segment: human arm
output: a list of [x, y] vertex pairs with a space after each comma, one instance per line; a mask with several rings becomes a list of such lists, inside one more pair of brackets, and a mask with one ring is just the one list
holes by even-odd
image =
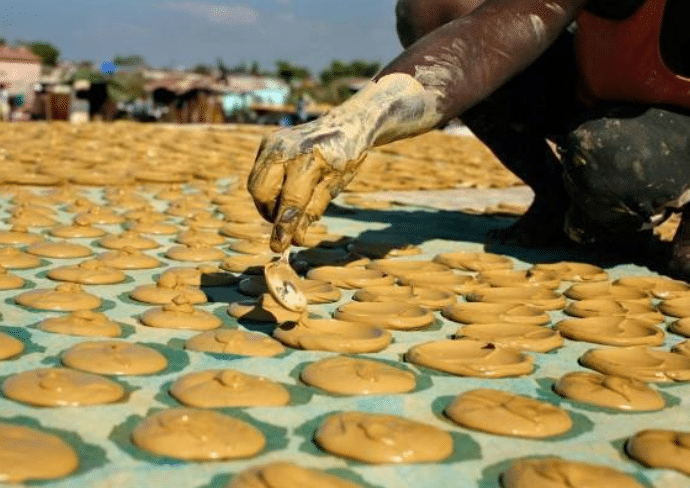
[[488, 0], [469, 15], [453, 20], [418, 40], [387, 66], [364, 88], [349, 100], [313, 122], [274, 133], [263, 141], [247, 185], [262, 215], [275, 224], [271, 245], [274, 251], [282, 251], [293, 241], [299, 244], [309, 223], [321, 216], [329, 201], [352, 179], [368, 148], [425, 132], [457, 116], [483, 99], [538, 58], [573, 19], [586, 0]]

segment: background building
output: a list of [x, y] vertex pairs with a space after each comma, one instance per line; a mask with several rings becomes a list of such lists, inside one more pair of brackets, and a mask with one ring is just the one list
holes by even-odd
[[0, 45], [0, 83], [6, 84], [9, 92], [10, 96], [19, 108], [29, 107], [33, 104], [34, 88], [39, 82], [41, 74], [41, 59], [24, 46], [18, 46]]

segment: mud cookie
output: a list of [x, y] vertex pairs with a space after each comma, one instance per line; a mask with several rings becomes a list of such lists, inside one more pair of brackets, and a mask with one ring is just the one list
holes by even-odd
[[339, 320], [303, 318], [296, 323], [290, 323], [282, 325], [273, 331], [274, 337], [283, 343], [294, 348], [310, 350], [321, 350], [344, 353], [358, 353], [377, 352], [386, 348], [392, 341], [392, 335], [380, 327], [367, 325]]
[[546, 263], [534, 265], [531, 269], [537, 271], [542, 271], [555, 273], [562, 281], [577, 282], [591, 282], [604, 281], [608, 279], [607, 273], [601, 268], [597, 266], [585, 263], [563, 261], [554, 263]]
[[625, 348], [603, 349], [593, 349], [586, 352], [580, 359], [580, 364], [605, 374], [628, 377], [645, 382], [652, 382], [665, 383], [690, 381], [690, 357], [675, 353], [653, 350], [643, 347], [629, 347]]
[[89, 222], [85, 222], [83, 219], [75, 218], [71, 225], [53, 227], [49, 232], [51, 236], [68, 239], [75, 238], [94, 238], [103, 236], [107, 233], [102, 228], [95, 227]]
[[398, 278], [416, 276], [431, 273], [445, 272], [449, 271], [449, 266], [426, 260], [398, 259], [377, 259], [367, 264], [366, 268], [372, 270], [376, 270], [388, 275]]
[[233, 478], [227, 488], [261, 488], [265, 487], [278, 488], [292, 488], [300, 486], [312, 488], [362, 488], [362, 486], [327, 473], [320, 470], [304, 468], [288, 462], [274, 462], [251, 468], [241, 472]]
[[212, 408], [262, 406], [283, 406], [288, 404], [290, 400], [289, 392], [281, 385], [264, 377], [251, 375], [232, 369], [215, 369], [190, 373], [182, 376], [173, 383], [170, 388], [171, 395], [183, 404], [191, 407]]
[[24, 283], [25, 283], [24, 279], [8, 272], [4, 266], [0, 265], [0, 290], [4, 290], [17, 289], [23, 287]]
[[126, 248], [129, 248], [141, 250], [148, 250], [160, 247], [160, 245], [154, 240], [143, 236], [139, 233], [132, 231], [126, 231], [120, 234], [113, 234], [105, 236], [98, 241], [98, 244], [102, 247], [109, 249], [118, 250]]
[[143, 234], [162, 235], [172, 235], [178, 233], [178, 228], [175, 224], [157, 221], [152, 221], [145, 218], [139, 218], [134, 222], [128, 224], [127, 229], [130, 231]]
[[83, 212], [76, 215], [75, 218], [80, 219], [80, 221], [87, 223], [99, 225], [106, 225], [119, 224], [125, 221], [125, 218], [115, 212], [110, 208], [94, 205]]
[[556, 324], [556, 328], [562, 336], [572, 340], [615, 346], [658, 346], [664, 342], [664, 334], [662, 330], [646, 321], [618, 316], [619, 317], [593, 317], [563, 320]]
[[36, 429], [4, 422], [0, 422], [0, 479], [8, 483], [20, 483], [31, 480], [46, 480], [64, 477], [76, 470], [79, 464], [79, 459], [74, 449], [57, 436]]
[[547, 458], [521, 459], [516, 461], [500, 476], [503, 488], [557, 488], [570, 486], [575, 487], [602, 488], [643, 488], [642, 484], [635, 480], [632, 476], [605, 466], [570, 461], [555, 457], [545, 457]]
[[629, 456], [635, 460], [650, 468], [660, 468], [673, 469], [690, 476], [690, 432], [670, 430], [648, 429], [637, 433], [626, 442], [625, 449]]
[[51, 227], [57, 224], [57, 221], [50, 216], [37, 211], [22, 207], [17, 207], [12, 212], [12, 216], [6, 221], [13, 226], [32, 227]]
[[337, 356], [320, 360], [310, 364], [303, 369], [300, 375], [301, 380], [307, 384], [328, 392], [345, 395], [370, 395], [400, 393], [406, 393], [416, 388], [416, 378], [413, 373], [387, 364], [379, 361], [341, 356]]
[[446, 408], [445, 412], [447, 416], [459, 425], [472, 429], [500, 435], [535, 438], [544, 438], [566, 433], [572, 426], [572, 421], [567, 412], [549, 403], [524, 396], [504, 391], [483, 388], [468, 391], [456, 397]]
[[190, 303], [189, 296], [182, 294], [173, 298], [171, 302], [159, 307], [148, 310], [141, 315], [141, 322], [145, 325], [157, 328], [179, 329], [190, 330], [208, 330], [217, 328], [222, 325], [221, 319], [209, 312], [197, 309]]
[[96, 296], [86, 292], [82, 289], [80, 285], [71, 283], [63, 283], [52, 289], [35, 289], [21, 294], [14, 297], [15, 303], [28, 307], [40, 310], [66, 311], [89, 310], [97, 308], [101, 305], [101, 299]]
[[434, 323], [434, 314], [419, 305], [396, 302], [350, 302], [338, 307], [333, 315], [336, 319], [381, 327], [386, 329], [401, 330], [413, 330], [426, 328]]
[[449, 457], [453, 451], [453, 441], [450, 434], [433, 426], [393, 415], [347, 411], [330, 415], [323, 421], [314, 434], [314, 440], [321, 448], [335, 455], [373, 464], [429, 462], [440, 461]]
[[63, 242], [49, 241], [42, 241], [31, 245], [27, 249], [27, 253], [37, 256], [58, 259], [65, 259], [85, 257], [90, 256], [92, 253], [90, 247], [64, 241]]
[[368, 302], [397, 302], [401, 301], [407, 303], [416, 304], [431, 310], [439, 310], [457, 302], [457, 298], [455, 294], [447, 291], [421, 287], [390, 285], [366, 287], [359, 290], [353, 295], [353, 299], [357, 301]]
[[30, 255], [13, 247], [4, 247], [0, 249], [0, 266], [1, 266], [7, 269], [27, 269], [39, 267], [42, 263], [38, 257]]
[[458, 295], [464, 295], [479, 290], [490, 287], [490, 285], [478, 281], [474, 276], [459, 274], [451, 270], [425, 273], [415, 273], [398, 277], [398, 282], [402, 285], [429, 288], [439, 290], [448, 291]]
[[674, 345], [671, 350], [674, 354], [675, 353], [690, 357], [690, 342], [689, 340], [685, 340]]
[[43, 236], [40, 234], [30, 232], [26, 226], [18, 225], [14, 225], [8, 230], [0, 230], [0, 245], [26, 245], [35, 243], [44, 240]]
[[535, 286], [526, 287], [489, 288], [485, 288], [468, 293], [466, 296], [467, 301], [472, 302], [505, 303], [526, 305], [538, 308], [544, 310], [558, 310], [564, 308], [566, 304], [565, 298], [560, 294], [554, 291]]
[[183, 408], [177, 408], [162, 411], [144, 418], [132, 431], [132, 442], [139, 448], [157, 455], [186, 460], [218, 460], [244, 458], [256, 455], [264, 448], [266, 442], [265, 437], [259, 430], [245, 422], [214, 411]]
[[486, 283], [493, 287], [539, 286], [547, 289], [556, 290], [560, 285], [561, 281], [557, 274], [553, 272], [535, 270], [531, 269], [527, 270], [499, 269], [495, 270], [488, 270], [480, 272], [477, 277], [477, 280], [482, 283]]
[[197, 287], [186, 285], [180, 282], [178, 276], [168, 275], [162, 275], [155, 284], [141, 285], [135, 288], [129, 295], [134, 300], [144, 303], [162, 305], [172, 302], [178, 295], [184, 295], [191, 304], [207, 303], [207, 296]]
[[594, 299], [604, 299], [627, 300], [643, 299], [649, 296], [649, 293], [645, 290], [622, 285], [618, 285], [605, 281], [590, 283], [577, 283], [570, 286], [564, 293], [567, 297], [575, 300]]
[[144, 375], [153, 374], [165, 369], [168, 364], [166, 357], [154, 349], [149, 347], [124, 341], [89, 341], [75, 344], [61, 354], [61, 360], [64, 365], [72, 368], [97, 374], [118, 375]]
[[127, 246], [121, 249], [100, 254], [97, 258], [108, 266], [116, 269], [129, 270], [150, 269], [158, 267], [162, 264], [157, 258], [148, 255], [135, 248]]
[[675, 298], [664, 300], [659, 304], [658, 309], [664, 314], [669, 316], [681, 318], [690, 317], [690, 296], [685, 297]]
[[676, 334], [686, 337], [690, 337], [690, 318], [684, 318], [676, 321], [669, 325], [668, 330]]
[[177, 267], [170, 267], [159, 277], [159, 281], [162, 279], [167, 280], [170, 276], [174, 276], [175, 281], [179, 284], [198, 287], [230, 286], [236, 284], [238, 280], [236, 276], [221, 269], [215, 265], [211, 264], [200, 264], [193, 268]]
[[611, 316], [633, 318], [655, 324], [664, 322], [664, 316], [655, 310], [648, 299], [632, 300], [602, 299], [589, 299], [571, 302], [564, 310], [566, 314], [577, 317], [607, 317]]
[[479, 272], [483, 271], [501, 269], [512, 269], [513, 265], [512, 261], [507, 257], [491, 253], [475, 252], [454, 252], [450, 253], [442, 253], [435, 256], [433, 260], [436, 263], [440, 263], [454, 269]]
[[667, 299], [679, 297], [690, 294], [690, 286], [683, 282], [660, 276], [626, 276], [618, 279], [613, 282], [614, 285], [628, 286], [651, 294], [656, 298]]
[[100, 285], [120, 283], [126, 280], [127, 277], [121, 270], [109, 267], [102, 261], [98, 259], [90, 259], [74, 265], [57, 267], [48, 271], [47, 277], [54, 280], [63, 281], [87, 285]]
[[254, 255], [261, 254], [273, 254], [269, 246], [269, 241], [260, 239], [239, 239], [229, 244], [227, 249], [242, 254]]
[[512, 303], [461, 302], [454, 304], [443, 309], [442, 315], [448, 319], [456, 322], [469, 324], [474, 323], [509, 323], [539, 325], [547, 324], [550, 320], [549, 316], [544, 310], [531, 306]]
[[297, 311], [288, 310], [276, 301], [271, 294], [265, 293], [257, 299], [253, 300], [243, 300], [230, 303], [227, 309], [227, 313], [234, 318], [259, 322], [276, 323], [294, 322], [299, 320], [305, 313], [305, 311]]
[[307, 278], [314, 280], [325, 281], [339, 288], [348, 289], [355, 289], [367, 286], [387, 285], [391, 285], [395, 282], [393, 276], [386, 275], [381, 271], [370, 269], [351, 267], [327, 266], [324, 266], [312, 269], [307, 273]]
[[187, 340], [184, 347], [188, 350], [203, 352], [223, 354], [230, 354], [246, 356], [250, 356], [271, 357], [282, 353], [286, 350], [281, 343], [274, 339], [263, 334], [235, 329], [216, 329], [199, 334]]
[[534, 367], [532, 358], [516, 349], [497, 346], [492, 343], [467, 339], [454, 339], [429, 342], [413, 346], [405, 355], [406, 360], [415, 364], [455, 375], [488, 378], [495, 378], [519, 376], [530, 374]]
[[221, 264], [220, 267], [225, 270], [237, 273], [256, 274], [262, 274], [264, 266], [276, 258], [271, 254], [250, 255], [244, 254], [246, 255], [235, 255], [227, 257]]
[[62, 315], [58, 317], [48, 318], [41, 321], [37, 326], [43, 331], [69, 335], [81, 336], [119, 337], [122, 332], [121, 327], [118, 323], [111, 320], [102, 313], [95, 312], [88, 310], [79, 310], [66, 315]]
[[269, 238], [272, 231], [272, 225], [262, 222], [259, 223], [229, 223], [221, 227], [219, 231], [221, 235], [238, 239]]
[[215, 217], [213, 213], [205, 211], [195, 211], [183, 221], [183, 224], [191, 227], [195, 227], [201, 229], [219, 229], [225, 225], [224, 221]]
[[125, 391], [122, 386], [107, 378], [98, 375], [65, 368], [42, 368], [14, 374], [5, 379], [2, 385], [2, 392], [4, 396], [13, 400], [31, 405], [47, 407], [96, 405], [116, 402], [125, 396]]
[[655, 390], [651, 388], [641, 381], [635, 379], [601, 374], [592, 372], [579, 371], [565, 374], [554, 385], [554, 391], [563, 397], [587, 404], [624, 411], [652, 411], [661, 410], [665, 405], [663, 397]]
[[207, 261], [219, 261], [225, 258], [226, 254], [222, 251], [214, 247], [199, 243], [191, 243], [183, 245], [170, 247], [166, 252], [166, 256], [171, 259], [179, 261], [190, 261], [194, 262]]
[[20, 354], [25, 348], [24, 343], [20, 340], [8, 334], [0, 332], [0, 360], [10, 359]]
[[540, 352], [548, 352], [563, 346], [563, 339], [558, 332], [548, 327], [541, 327], [536, 325], [508, 323], [484, 323], [482, 324], [471, 324], [458, 328], [454, 336], [456, 338], [465, 338], [494, 343], [500, 346], [529, 351]]
[[208, 246], [214, 246], [222, 244], [226, 242], [225, 238], [221, 236], [216, 232], [206, 231], [200, 230], [193, 227], [188, 230], [178, 234], [175, 240], [181, 244], [200, 244]]

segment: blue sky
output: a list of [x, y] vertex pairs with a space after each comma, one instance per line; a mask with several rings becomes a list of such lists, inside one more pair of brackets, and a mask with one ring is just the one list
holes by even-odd
[[118, 54], [141, 54], [153, 66], [178, 65], [190, 67], [198, 62], [214, 63], [219, 56], [229, 65], [256, 60], [265, 68], [273, 68], [275, 59], [284, 59], [309, 68], [316, 74], [334, 59], [350, 60], [361, 59], [386, 63], [401, 51], [395, 32], [394, 0], [61, 0], [0, 0], [0, 36], [11, 42], [17, 39], [50, 41], [61, 49], [63, 59], [89, 59], [99, 64]]

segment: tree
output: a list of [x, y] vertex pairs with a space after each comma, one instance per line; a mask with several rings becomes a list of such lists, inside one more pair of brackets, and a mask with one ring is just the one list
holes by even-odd
[[30, 51], [41, 59], [41, 63], [45, 66], [56, 66], [60, 54], [60, 50], [55, 46], [48, 42], [40, 41], [34, 41], [25, 44]]
[[191, 71], [196, 74], [205, 75], [207, 76], [212, 74], [213, 72], [213, 68], [211, 65], [203, 63], [199, 63], [193, 67]]
[[144, 57], [140, 55], [136, 54], [131, 54], [127, 55], [116, 55], [113, 59], [113, 63], [118, 67], [132, 68], [136, 68], [145, 67], [146, 63]]
[[276, 63], [276, 71], [278, 76], [284, 80], [287, 84], [291, 84], [292, 80], [298, 80], [308, 78], [311, 76], [310, 72], [307, 68], [299, 66], [293, 65], [290, 62], [282, 60], [278, 60]]
[[217, 69], [219, 73], [219, 79], [224, 80], [226, 79], [228, 75], [231, 71], [224, 62], [221, 58], [217, 58], [216, 63], [217, 65]]
[[146, 94], [144, 88], [144, 78], [141, 72], [123, 72], [119, 71], [108, 80], [108, 85], [107, 89], [110, 98], [116, 101], [122, 101], [126, 102], [144, 98]]
[[326, 85], [339, 78], [354, 77], [358, 77], [371, 78], [379, 71], [380, 65], [378, 62], [369, 62], [362, 60], [355, 60], [348, 63], [338, 60], [331, 61], [330, 67], [320, 73], [321, 82]]

